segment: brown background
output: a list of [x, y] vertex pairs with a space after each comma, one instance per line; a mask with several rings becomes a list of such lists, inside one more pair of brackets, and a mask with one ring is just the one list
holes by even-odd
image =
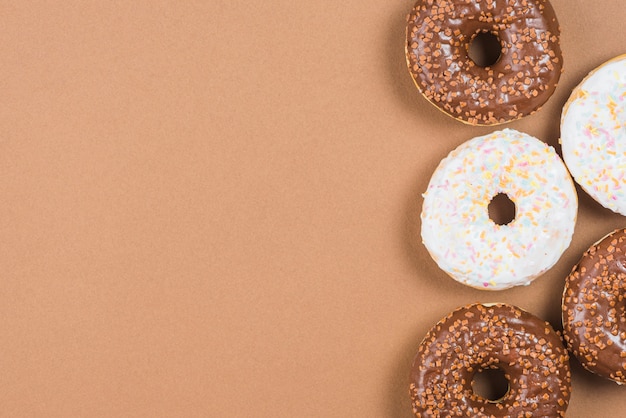
[[[418, 239], [421, 196], [436, 165], [454, 147], [493, 128], [474, 128], [454, 121], [430, 106], [413, 87], [403, 57], [404, 20], [413, 2], [361, 0], [304, 2], [222, 0], [177, 2], [125, 1], [3, 2], [0, 11], [0, 415], [10, 417], [411, 417], [407, 377], [414, 352], [429, 327], [455, 307], [477, 301], [512, 302], [558, 325], [563, 278], [590, 243], [626, 222], [581, 194], [579, 218], [573, 242], [556, 267], [528, 287], [490, 294], [458, 285], [437, 268]], [[626, 50], [623, 1], [553, 0], [562, 28], [566, 71], [554, 96], [538, 114], [508, 125], [557, 145], [560, 111], [572, 88], [594, 67]], [[574, 387], [569, 417], [620, 416], [626, 407], [626, 389], [590, 375], [574, 364]]]

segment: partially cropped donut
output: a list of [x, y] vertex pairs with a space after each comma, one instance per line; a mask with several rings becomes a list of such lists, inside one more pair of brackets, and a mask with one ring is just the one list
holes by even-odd
[[[418, 0], [408, 17], [406, 55], [410, 73], [416, 85], [426, 98], [441, 110], [458, 120], [475, 125], [494, 125], [518, 119], [537, 111], [554, 92], [562, 71], [562, 56], [560, 46], [560, 29], [554, 10], [548, 0]], [[469, 50], [471, 41], [485, 33], [493, 35], [501, 45], [499, 60], [485, 68], [476, 64], [470, 57]]]
[[573, 92], [564, 108], [561, 123], [561, 138], [563, 157], [574, 178], [587, 193], [603, 206], [626, 216], [626, 55], [622, 55], [607, 62], [591, 72]]
[[[459, 282], [479, 289], [498, 290], [529, 283], [555, 264], [571, 242], [577, 214], [577, 197], [573, 183], [565, 166], [552, 147], [533, 137], [517, 131], [506, 129], [484, 136], [475, 138], [461, 145], [442, 160], [432, 177], [425, 193], [421, 217], [421, 232], [423, 243], [439, 267]], [[489, 217], [488, 206], [497, 194], [505, 194], [515, 205], [515, 217], [509, 224], [499, 225]]]
[[[412, 367], [410, 378], [410, 392], [414, 414], [418, 417], [564, 417], [567, 409], [571, 390], [571, 378], [568, 354], [559, 336], [548, 323], [514, 306], [505, 304], [474, 304], [456, 310], [443, 319], [430, 330], [420, 345]], [[474, 375], [483, 370], [496, 368], [503, 371], [510, 387], [502, 399], [488, 400], [475, 393], [472, 387]]]
[[589, 248], [567, 278], [563, 298], [563, 318], [564, 336], [568, 347], [586, 369], [592, 372], [621, 384], [626, 382], [626, 231], [622, 229], [613, 232]]

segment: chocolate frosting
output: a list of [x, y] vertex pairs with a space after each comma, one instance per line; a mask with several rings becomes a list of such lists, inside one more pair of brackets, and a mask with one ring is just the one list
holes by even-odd
[[[554, 92], [562, 70], [562, 56], [559, 42], [560, 30], [554, 10], [548, 0], [419, 0], [408, 17], [406, 52], [409, 70], [419, 90], [436, 106], [453, 117], [470, 124], [493, 125], [521, 118], [538, 110]], [[502, 48], [499, 60], [490, 67], [477, 66], [468, 55], [470, 41], [480, 32], [490, 32], [498, 38]]]
[[[414, 361], [410, 377], [410, 392], [413, 403], [413, 411], [417, 417], [437, 417], [460, 416], [485, 417], [524, 417], [528, 416], [563, 417], [567, 408], [571, 391], [570, 380], [569, 357], [560, 337], [548, 323], [514, 306], [505, 304], [473, 304], [454, 311], [432, 328], [422, 342]], [[502, 370], [509, 382], [509, 389], [502, 399], [493, 401], [482, 398], [472, 391], [472, 380], [475, 373], [488, 368], [497, 368]]]
[[620, 383], [626, 383], [626, 303], [624, 296], [626, 289], [626, 230], [622, 229], [613, 232], [589, 248], [567, 278], [563, 298], [563, 315], [564, 335], [568, 347], [587, 370]]

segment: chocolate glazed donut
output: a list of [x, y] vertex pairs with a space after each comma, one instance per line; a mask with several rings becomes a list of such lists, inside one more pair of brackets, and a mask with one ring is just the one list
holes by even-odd
[[[514, 120], [535, 112], [543, 105], [554, 92], [562, 70], [562, 56], [559, 42], [560, 30], [554, 10], [548, 0], [419, 0], [408, 16], [406, 54], [409, 70], [416, 85], [426, 98], [442, 111], [463, 122], [475, 125], [494, 125]], [[477, 37], [490, 33], [501, 45], [500, 55], [495, 63], [484, 67], [476, 64], [469, 56], [470, 43]]]
[[[410, 390], [414, 412], [417, 417], [564, 417], [570, 395], [570, 374], [568, 354], [559, 336], [548, 323], [514, 306], [505, 304], [473, 304], [454, 311], [432, 328], [421, 343], [412, 368]], [[501, 369], [509, 383], [508, 391], [501, 399], [495, 400], [484, 399], [472, 390], [473, 377], [477, 372], [492, 368]]]
[[624, 296], [626, 289], [626, 230], [622, 229], [613, 232], [589, 248], [567, 278], [563, 298], [563, 317], [564, 335], [568, 347], [586, 369], [592, 372], [621, 384], [626, 383], [626, 302]]

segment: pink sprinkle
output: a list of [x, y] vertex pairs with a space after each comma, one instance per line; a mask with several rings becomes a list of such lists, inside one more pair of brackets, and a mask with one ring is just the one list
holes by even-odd
[[608, 131], [604, 129], [600, 128], [598, 128], [598, 131], [608, 137], [610, 137], [610, 135]]
[[486, 282], [484, 282], [483, 285], [484, 287], [488, 287], [490, 285]]

